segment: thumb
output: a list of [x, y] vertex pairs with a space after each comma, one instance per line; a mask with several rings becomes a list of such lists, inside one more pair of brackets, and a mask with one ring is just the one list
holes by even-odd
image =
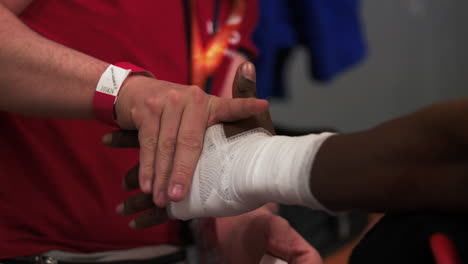
[[268, 223], [265, 223], [267, 232], [265, 236], [267, 240], [267, 253], [278, 258], [286, 260], [290, 264], [308, 263], [315, 264], [322, 264], [322, 260], [318, 252], [292, 228], [286, 220], [278, 216], [277, 217], [268, 219]]
[[[255, 67], [252, 63], [248, 62], [244, 62], [237, 69], [232, 88], [232, 92], [233, 98], [256, 98], [257, 93], [256, 88], [256, 74]], [[233, 123], [225, 123], [224, 128], [226, 136], [231, 137], [229, 136], [235, 135], [244, 131], [258, 127], [262, 127], [269, 131], [273, 134], [275, 134], [274, 128], [266, 105], [262, 112], [259, 112], [247, 119]]]
[[233, 98], [247, 98], [252, 97], [256, 98], [257, 93], [256, 90], [256, 75], [255, 66], [250, 62], [243, 62], [237, 69], [232, 88], [232, 92]]

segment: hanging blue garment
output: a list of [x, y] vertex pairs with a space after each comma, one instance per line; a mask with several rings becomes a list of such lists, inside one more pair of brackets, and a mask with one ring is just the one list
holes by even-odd
[[258, 26], [254, 34], [254, 41], [259, 49], [259, 57], [256, 62], [257, 68], [257, 76], [258, 94], [262, 99], [271, 96], [284, 96], [284, 91], [282, 84], [282, 68], [291, 48], [300, 45], [305, 46], [309, 52], [311, 67], [311, 76], [318, 81], [325, 82], [331, 81], [339, 74], [359, 62], [366, 55], [366, 47], [361, 27], [360, 14], [360, 0], [259, 0], [260, 8], [260, 14]]

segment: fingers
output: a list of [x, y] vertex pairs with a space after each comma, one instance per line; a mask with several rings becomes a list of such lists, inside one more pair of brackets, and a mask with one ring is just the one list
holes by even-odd
[[161, 224], [170, 220], [169, 216], [167, 215], [166, 210], [165, 208], [160, 208], [154, 207], [148, 211], [141, 214], [129, 223], [129, 226], [134, 229], [138, 229], [139, 230], [151, 227], [157, 225]]
[[166, 208], [162, 208], [156, 207], [153, 201], [153, 195], [140, 192], [126, 200], [120, 204], [116, 208], [116, 212], [120, 215], [127, 216], [144, 212], [138, 216], [129, 223], [129, 226], [134, 229], [143, 229], [158, 225], [170, 220], [170, 218], [167, 213]]
[[163, 113], [161, 119], [161, 126], [155, 162], [155, 176], [153, 188], [153, 199], [156, 204], [161, 207], [165, 207], [168, 201], [167, 188], [170, 176], [172, 171], [174, 158], [176, 150], [176, 145], [178, 141], [178, 132], [184, 110], [184, 102], [182, 102], [183, 98], [177, 93], [172, 91], [168, 93], [167, 100], [164, 106]]
[[208, 114], [206, 110], [199, 105], [207, 105], [208, 101], [204, 94], [204, 92], [197, 88], [198, 89], [193, 91], [191, 96], [192, 100], [187, 106], [183, 115], [181, 124], [177, 138], [177, 146], [169, 186], [169, 198], [173, 201], [182, 201], [188, 190], [203, 147], [203, 141], [206, 128], [206, 122]]
[[132, 130], [116, 130], [104, 135], [102, 138], [102, 143], [107, 146], [117, 148], [139, 148], [138, 133], [138, 131]]
[[208, 124], [209, 126], [221, 121], [222, 122], [229, 122], [243, 119], [265, 112], [268, 108], [268, 101], [264, 100], [256, 99], [256, 74], [254, 65], [249, 62], [244, 62], [238, 67], [232, 88], [233, 99], [225, 99], [213, 100], [211, 112], [212, 116], [210, 116]]
[[278, 216], [273, 219], [268, 219], [266, 224], [264, 222], [265, 228], [261, 231], [265, 232], [266, 246], [267, 253], [271, 255], [287, 261], [287, 263], [295, 264], [302, 263], [322, 263], [319, 253], [292, 228], [286, 220]]
[[120, 112], [125, 118], [118, 119], [122, 124], [129, 123], [128, 128], [136, 128], [138, 132], [138, 140], [135, 139], [135, 132], [124, 131], [114, 132], [103, 137], [103, 143], [115, 147], [140, 147], [140, 164], [138, 168], [131, 170], [123, 185], [127, 189], [134, 189], [135, 172], [138, 170], [138, 180], [141, 190], [145, 193], [153, 192], [153, 201], [160, 207], [166, 206], [168, 200], [179, 201], [183, 199], [188, 190], [201, 152], [205, 130], [208, 126], [221, 121], [233, 121], [264, 112], [268, 107], [268, 101], [246, 97], [254, 95], [255, 91], [254, 87], [255, 71], [252, 64], [248, 64], [239, 70], [247, 77], [238, 78], [237, 84], [240, 99], [223, 99], [208, 95], [195, 86], [185, 86], [147, 79], [133, 79], [132, 89], [127, 89], [126, 96], [121, 95]]
[[154, 165], [155, 155], [158, 144], [159, 124], [153, 121], [154, 122], [146, 121], [142, 126], [139, 131], [140, 155], [139, 178], [139, 182], [141, 190], [146, 193], [150, 193], [152, 189], [153, 178], [155, 170]]
[[318, 264], [322, 264], [323, 261], [320, 255], [315, 248], [312, 247], [301, 235], [291, 228], [290, 248], [288, 252], [280, 249], [276, 251], [278, 257], [289, 261], [286, 263], [295, 264], [307, 263]]
[[138, 213], [152, 208], [155, 207], [154, 202], [153, 204], [152, 195], [150, 194], [146, 194], [141, 192], [126, 200], [122, 203], [118, 205], [116, 209], [117, 213], [123, 216], [126, 216]]
[[[256, 97], [256, 74], [254, 64], [246, 62], [241, 64], [237, 70], [232, 89], [232, 93], [234, 98], [247, 98]], [[233, 136], [253, 128], [260, 127], [264, 128], [270, 132], [270, 133], [275, 134], [274, 128], [268, 111], [264, 111], [246, 119], [232, 123], [224, 123], [224, 130], [227, 137]]]
[[139, 164], [136, 165], [136, 166], [129, 170], [124, 178], [124, 180], [122, 184], [122, 188], [125, 190], [130, 191], [135, 190], [139, 188], [139, 181], [138, 176], [139, 168]]
[[230, 122], [239, 120], [243, 119], [262, 113], [268, 109], [268, 101], [262, 99], [250, 98], [246, 98], [226, 99], [222, 98], [212, 97], [210, 112], [210, 116], [208, 120], [208, 127], [219, 122]]

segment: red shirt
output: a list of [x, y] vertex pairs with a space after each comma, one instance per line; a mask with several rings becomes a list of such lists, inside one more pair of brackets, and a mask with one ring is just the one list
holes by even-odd
[[[127, 225], [131, 218], [118, 216], [115, 212], [115, 206], [131, 195], [120, 188], [124, 174], [138, 162], [138, 150], [111, 149], [100, 144], [100, 137], [112, 129], [96, 121], [29, 118], [0, 112], [0, 169], [0, 259], [35, 254], [53, 249], [58, 249], [76, 252], [92, 252], [139, 247], [149, 245], [178, 242], [178, 222], [167, 223], [144, 231], [132, 231]], [[19, 17], [31, 28], [50, 39], [110, 63], [125, 61], [131, 62], [151, 71], [160, 79], [178, 83], [188, 83], [188, 46], [186, 37], [186, 19], [184, 15], [184, 0], [141, 0], [137, 1], [119, 0], [37, 0]], [[255, 1], [248, 0], [248, 13], [240, 32], [242, 36], [240, 44], [243, 48], [253, 51], [249, 37], [255, 22], [256, 10]], [[201, 26], [205, 27], [213, 15], [214, 0], [199, 0]], [[230, 1], [222, 1], [220, 12], [220, 22], [226, 17]], [[221, 81], [224, 75], [221, 71], [214, 78]], [[208, 39], [207, 29], [203, 27], [202, 31]]]

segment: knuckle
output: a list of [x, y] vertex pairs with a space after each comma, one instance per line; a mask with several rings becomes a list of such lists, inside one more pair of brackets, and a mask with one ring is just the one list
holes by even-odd
[[[170, 178], [170, 169], [168, 168], [164, 168], [166, 169], [162, 169], [161, 172], [158, 173], [158, 175], [155, 180], [155, 185], [158, 189], [163, 191], [167, 190], [168, 183]], [[157, 195], [156, 193], [155, 195]]]
[[[273, 220], [274, 223], [271, 224], [270, 228], [273, 228], [281, 230], [287, 230], [291, 228], [287, 220], [280, 217], [275, 217]], [[269, 248], [277, 248], [284, 244], [284, 239], [276, 236], [269, 236], [267, 240], [267, 244]]]
[[157, 102], [156, 98], [152, 97], [147, 97], [149, 98], [145, 98], [144, 101], [144, 105], [151, 108], [152, 107], [153, 107], [159, 103]]
[[141, 111], [135, 107], [130, 110], [130, 114], [131, 118], [134, 122], [135, 126], [139, 131], [143, 125], [143, 120], [142, 111]]
[[150, 112], [156, 113], [160, 113], [162, 108], [162, 105], [161, 100], [155, 97], [149, 97], [144, 100], [144, 105], [152, 111]]
[[188, 88], [190, 92], [195, 93], [201, 92], [201, 88], [199, 86], [195, 85], [189, 85]]
[[194, 85], [190, 85], [192, 86], [189, 86], [189, 94], [193, 102], [199, 103], [203, 102], [206, 96], [204, 95], [206, 95], [203, 90], [199, 87]]
[[282, 244], [284, 244], [284, 240], [281, 240], [273, 238], [269, 238], [267, 242], [268, 248], [277, 248], [281, 247]]
[[159, 151], [164, 157], [171, 157], [175, 152], [177, 138], [172, 136], [165, 139], [160, 142]]
[[181, 136], [177, 143], [177, 147], [182, 149], [183, 150], [194, 152], [200, 151], [202, 148], [202, 141], [193, 136], [195, 134], [190, 132], [186, 134], [188, 135]]
[[145, 137], [140, 140], [140, 146], [141, 148], [150, 149], [150, 150], [155, 149], [157, 145], [157, 141], [156, 137], [151, 136], [149, 137]]
[[215, 124], [221, 120], [221, 117], [219, 113], [217, 112], [210, 111], [207, 119], [207, 125], [209, 126]]
[[143, 162], [145, 163], [140, 163], [139, 170], [138, 172], [140, 177], [144, 176], [148, 176], [151, 177], [153, 172], [153, 166], [152, 162]]
[[249, 109], [249, 110], [255, 108], [255, 107], [257, 103], [257, 99], [253, 98], [245, 98], [244, 104], [244, 108]]
[[173, 89], [168, 91], [167, 96], [168, 99], [171, 104], [176, 104], [180, 103], [180, 94], [177, 90]]
[[277, 217], [279, 216], [275, 217], [274, 221], [276, 221], [276, 226], [282, 228], [289, 228], [289, 222], [285, 219], [281, 217]]
[[179, 180], [183, 180], [187, 181], [192, 177], [194, 168], [193, 167], [186, 163], [179, 162], [179, 163], [175, 165], [173, 171], [175, 179], [176, 178]]
[[166, 188], [167, 186], [168, 180], [170, 177], [171, 170], [172, 168], [169, 159], [170, 161], [170, 156], [160, 156], [162, 162], [158, 167], [155, 173], [155, 184], [157, 188], [161, 190]]

